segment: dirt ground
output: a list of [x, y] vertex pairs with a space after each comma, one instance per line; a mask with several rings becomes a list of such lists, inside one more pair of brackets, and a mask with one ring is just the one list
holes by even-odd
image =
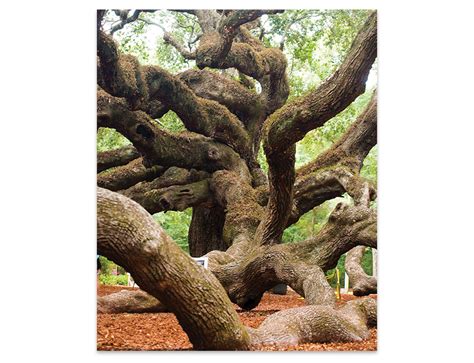
[[[123, 314], [97, 314], [97, 350], [191, 350], [192, 346], [173, 313], [156, 313], [134, 314], [121, 313]], [[280, 310], [305, 305], [304, 300], [293, 291], [289, 291], [287, 295], [277, 295], [266, 292], [259, 305], [250, 312], [244, 311], [236, 306], [237, 311], [243, 323], [248, 326], [256, 328], [269, 315]], [[371, 329], [370, 339], [362, 342], [350, 343], [302, 344], [285, 348], [269, 346], [259, 349], [267, 351], [283, 350], [314, 351], [375, 351], [377, 347], [377, 329]], [[134, 289], [129, 287], [100, 285], [97, 292], [98, 296], [104, 296], [125, 289]], [[356, 297], [349, 295], [343, 294], [341, 304]], [[370, 295], [376, 298], [378, 295]]]

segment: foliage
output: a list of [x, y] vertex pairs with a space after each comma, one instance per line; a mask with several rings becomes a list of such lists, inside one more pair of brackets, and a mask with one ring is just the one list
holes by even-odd
[[128, 276], [126, 275], [110, 275], [100, 274], [99, 277], [99, 282], [104, 285], [118, 285], [127, 286], [128, 282]]
[[282, 238], [284, 243], [298, 242], [315, 236], [325, 224], [328, 218], [330, 213], [341, 199], [342, 198], [336, 198], [336, 199], [328, 201], [314, 208], [310, 211], [306, 213], [294, 224], [285, 230]]
[[108, 128], [104, 128], [100, 127], [97, 133], [97, 151], [99, 152], [116, 149], [126, 145], [130, 144], [130, 141], [119, 133], [113, 129]]
[[168, 111], [159, 121], [160, 125], [165, 129], [171, 132], [176, 132], [185, 131], [186, 129], [183, 123], [176, 114], [176, 113], [172, 111]]
[[[122, 267], [117, 265], [103, 256], [99, 256], [99, 260], [101, 265], [101, 268], [99, 276], [99, 282], [105, 285], [127, 285], [127, 278], [126, 271]], [[116, 276], [113, 272], [117, 272]]]
[[157, 213], [153, 215], [154, 219], [163, 227], [170, 236], [184, 251], [189, 252], [187, 237], [190, 223], [191, 223], [192, 210], [193, 209], [189, 208], [182, 212], [170, 211]]
[[112, 271], [112, 269], [116, 266], [113, 262], [109, 260], [105, 257], [103, 256], [99, 256], [99, 259], [101, 267], [101, 275], [110, 275]]

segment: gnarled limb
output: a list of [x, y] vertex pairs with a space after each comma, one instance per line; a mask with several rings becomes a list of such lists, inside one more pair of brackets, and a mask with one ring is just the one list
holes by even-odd
[[276, 285], [282, 283], [289, 285], [311, 304], [334, 306], [335, 300], [334, 293], [325, 279], [323, 272], [335, 267], [340, 256], [359, 244], [370, 246], [376, 246], [376, 215], [375, 211], [362, 205], [354, 206], [339, 204], [332, 213], [327, 223], [315, 237], [302, 242], [287, 244], [267, 245], [259, 246], [254, 243], [241, 244], [246, 248], [240, 250], [241, 254], [235, 254], [231, 260], [227, 262], [223, 256], [215, 256], [223, 259], [222, 263], [209, 266], [228, 293], [231, 300], [244, 309], [250, 309], [257, 306], [264, 292]]
[[113, 167], [124, 165], [135, 159], [139, 157], [140, 155], [136, 149], [132, 145], [128, 145], [121, 148], [113, 150], [101, 152], [97, 153], [97, 173]]
[[254, 119], [259, 117], [262, 112], [263, 106], [259, 97], [256, 93], [251, 91], [238, 82], [223, 76], [217, 73], [206, 70], [201, 70], [191, 69], [178, 75], [179, 79], [183, 81], [197, 96], [211, 100], [213, 100], [226, 107], [234, 114], [246, 125]]
[[327, 306], [320, 306], [314, 305], [284, 310], [271, 315], [256, 329], [250, 329], [252, 340], [252, 345], [273, 345], [286, 346], [307, 343], [321, 343], [338, 341], [343, 342], [360, 341], [369, 338], [369, 328], [377, 325], [377, 302], [371, 298], [365, 298], [348, 302], [343, 308], [337, 309]]
[[131, 110], [149, 110], [148, 102], [157, 99], [168, 108], [176, 112], [188, 130], [205, 135], [230, 146], [246, 159], [250, 159], [250, 139], [238, 118], [217, 102], [199, 98], [180, 80], [158, 66], [140, 66], [136, 58], [119, 52], [113, 39], [102, 32], [98, 33], [98, 53], [100, 61], [100, 73], [101, 87], [113, 96], [118, 97], [125, 97]]
[[[359, 172], [368, 153], [377, 142], [377, 117], [376, 113], [377, 105], [376, 91], [374, 91], [372, 98], [365, 110], [360, 114], [356, 120], [332, 147], [320, 155], [313, 161], [298, 170], [294, 190], [294, 203], [289, 221], [289, 225], [296, 222], [300, 216], [327, 200], [340, 196], [346, 191], [356, 199], [363, 197], [360, 193], [364, 190], [366, 181], [359, 176]], [[375, 199], [376, 194], [374, 186], [369, 185], [371, 200]]]
[[128, 290], [122, 290], [122, 291], [97, 298], [97, 313], [104, 313], [113, 314], [118, 313], [146, 313], [167, 312], [168, 310], [159, 300], [143, 291], [138, 289], [132, 291]]
[[151, 214], [169, 210], [183, 210], [189, 207], [205, 204], [213, 205], [213, 196], [209, 193], [208, 180], [209, 174], [205, 172], [199, 171], [193, 169], [189, 170], [176, 167], [170, 167], [159, 177], [149, 182], [141, 182], [125, 190], [118, 192], [137, 202]]
[[[344, 109], [359, 95], [365, 90], [365, 83], [376, 55], [376, 14], [374, 11], [356, 37], [346, 59], [336, 72], [330, 78], [314, 91], [302, 98], [287, 104], [267, 119], [264, 126], [264, 147], [270, 170], [270, 195], [265, 217], [258, 230], [269, 231], [261, 234], [263, 244], [280, 242], [281, 236], [289, 218], [292, 208], [294, 176], [294, 145], [299, 140], [309, 131], [324, 124], [328, 120]], [[293, 176], [289, 176], [282, 170], [272, 173], [272, 169], [277, 170], [281, 163], [292, 169]]]
[[231, 254], [241, 254], [248, 248], [247, 244], [253, 236], [263, 214], [263, 209], [256, 201], [255, 191], [247, 180], [247, 182], [234, 173], [229, 171], [218, 171], [213, 174], [211, 182], [211, 188], [217, 201], [226, 210], [226, 217], [223, 229], [223, 236], [225, 243], [232, 245], [227, 252]]
[[266, 209], [266, 213], [259, 226], [256, 237], [262, 244], [273, 244], [280, 243], [283, 232], [286, 227], [291, 212], [291, 208], [293, 201], [293, 187], [295, 179], [295, 156], [296, 148], [294, 145], [282, 153], [275, 153], [267, 152], [267, 158], [269, 165], [269, 198]]
[[205, 135], [230, 146], [246, 159], [250, 156], [250, 142], [248, 134], [239, 119], [226, 108], [217, 102], [198, 97], [194, 93], [187, 85], [178, 78], [173, 76], [161, 68], [154, 66], [143, 67], [145, 78], [149, 88], [148, 91], [152, 99], [156, 98], [178, 115], [188, 130]]
[[307, 132], [320, 126], [343, 110], [359, 96], [364, 91], [369, 72], [376, 57], [377, 49], [377, 19], [376, 12], [373, 12], [357, 35], [346, 58], [336, 72], [314, 91], [305, 96], [287, 104], [272, 115], [265, 123], [265, 132], [269, 149], [273, 152], [283, 151], [296, 142], [302, 139]]
[[123, 267], [132, 274], [133, 278], [141, 288], [164, 303], [175, 315], [188, 336], [195, 349], [234, 350], [244, 350], [249, 348], [250, 338], [222, 287], [211, 272], [198, 265], [177, 246], [145, 210], [136, 203], [125, 197], [98, 187], [97, 198], [97, 234], [98, 252]]
[[243, 160], [228, 146], [211, 140], [200, 135], [189, 133], [173, 134], [159, 128], [153, 120], [145, 113], [141, 111], [129, 111], [125, 100], [110, 95], [100, 89], [97, 96], [98, 100], [98, 122], [101, 126], [113, 128], [129, 139], [140, 153], [145, 156], [148, 162], [164, 166], [177, 166], [187, 168], [198, 168], [210, 171], [222, 169], [233, 169], [243, 177], [250, 178], [247, 166]]
[[143, 164], [143, 158], [140, 157], [131, 161], [127, 164], [103, 171], [97, 175], [97, 185], [104, 188], [114, 191], [128, 188], [142, 181], [152, 180], [160, 175], [165, 169], [161, 166], [157, 165], [146, 168]]
[[361, 265], [361, 261], [366, 248], [365, 246], [357, 246], [350, 250], [346, 255], [345, 265], [345, 269], [349, 277], [350, 282], [352, 286], [354, 296], [362, 296], [377, 293], [377, 278], [374, 276], [368, 276], [363, 269]]

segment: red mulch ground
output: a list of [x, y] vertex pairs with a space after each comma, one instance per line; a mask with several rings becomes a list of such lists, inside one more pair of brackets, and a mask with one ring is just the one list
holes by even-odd
[[[159, 313], [131, 314], [124, 313], [120, 314], [97, 314], [97, 350], [191, 350], [192, 348], [187, 336], [180, 326], [173, 313]], [[280, 310], [305, 305], [304, 300], [293, 291], [289, 291], [287, 295], [277, 295], [265, 293], [258, 307], [249, 312], [243, 311], [236, 306], [239, 316], [244, 324], [251, 327], [257, 328], [268, 315]], [[260, 349], [267, 351], [281, 350], [326, 351], [373, 351], [377, 349], [377, 329], [371, 329], [370, 339], [362, 342], [352, 343], [303, 344], [289, 347], [279, 347], [267, 346]], [[125, 289], [134, 289], [120, 286], [100, 286], [97, 292], [98, 296], [104, 296]], [[352, 295], [342, 294], [342, 303], [357, 298]], [[378, 295], [371, 295], [375, 299]]]

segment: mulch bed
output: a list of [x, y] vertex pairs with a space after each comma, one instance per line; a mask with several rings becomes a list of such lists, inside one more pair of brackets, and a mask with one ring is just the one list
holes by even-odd
[[[155, 313], [133, 314], [121, 313], [123, 314], [97, 314], [97, 350], [192, 350], [192, 346], [187, 336], [172, 313]], [[257, 328], [267, 316], [281, 310], [305, 305], [304, 300], [297, 294], [289, 289], [287, 295], [277, 295], [269, 293], [265, 293], [259, 305], [250, 312], [244, 311], [236, 306], [237, 311], [243, 323], [249, 327]], [[377, 329], [371, 329], [371, 338], [363, 342], [345, 343], [334, 343], [316, 344], [310, 343], [287, 347], [264, 346], [258, 350], [273, 351], [279, 350], [284, 351], [294, 350], [303, 351], [373, 351], [377, 349]], [[130, 287], [100, 285], [97, 291], [98, 296], [104, 296], [125, 289], [134, 289]], [[343, 304], [347, 301], [358, 298], [351, 295], [342, 294], [342, 301], [337, 304]], [[378, 295], [370, 295], [376, 299]]]

